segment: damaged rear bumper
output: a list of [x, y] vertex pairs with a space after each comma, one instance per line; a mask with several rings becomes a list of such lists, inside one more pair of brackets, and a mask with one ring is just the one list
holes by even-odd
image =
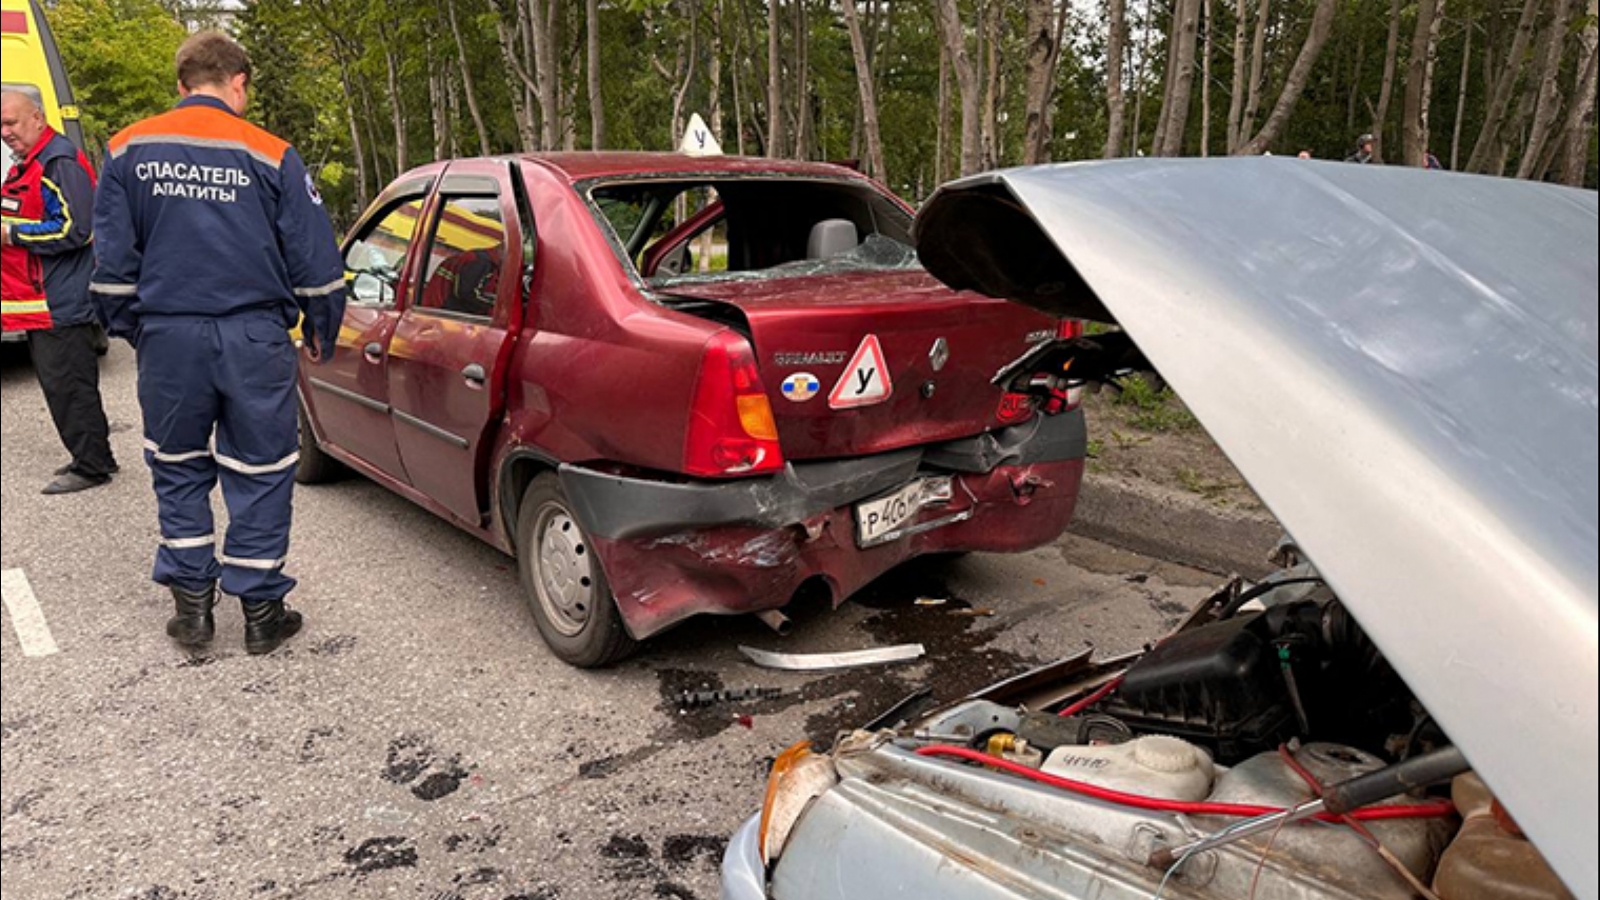
[[[1017, 552], [1050, 543], [1065, 530], [1075, 506], [1087, 441], [1081, 410], [972, 438], [845, 461], [791, 464], [777, 476], [718, 483], [694, 481], [672, 482], [611, 474], [569, 464], [560, 468], [563, 488], [600, 558], [628, 628], [635, 638], [643, 639], [699, 613], [746, 613], [785, 607], [806, 582], [820, 580], [838, 603], [901, 562], [929, 553], [974, 551]], [[937, 475], [955, 478], [954, 498], [948, 505], [923, 511], [917, 527], [950, 522], [927, 530], [911, 527], [899, 538], [864, 550], [856, 544], [853, 505], [905, 486], [918, 478]]]

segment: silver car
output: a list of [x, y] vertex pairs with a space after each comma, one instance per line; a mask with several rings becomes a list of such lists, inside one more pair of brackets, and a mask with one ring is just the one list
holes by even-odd
[[[1231, 584], [1147, 653], [1114, 661], [1074, 658], [911, 720], [845, 735], [826, 755], [796, 746], [776, 764], [763, 811], [736, 834], [723, 864], [723, 900], [1136, 900], [1600, 898], [1597, 703], [1600, 379], [1596, 193], [1502, 179], [1265, 158], [1212, 161], [1126, 161], [1023, 169], [962, 180], [939, 191], [918, 216], [919, 256], [942, 281], [1059, 314], [1118, 324], [1122, 332], [1040, 350], [1003, 374], [1021, 386], [1150, 366], [1168, 380], [1286, 528], [1285, 570], [1254, 586]], [[1348, 805], [1342, 800], [1384, 780], [1390, 788]]]

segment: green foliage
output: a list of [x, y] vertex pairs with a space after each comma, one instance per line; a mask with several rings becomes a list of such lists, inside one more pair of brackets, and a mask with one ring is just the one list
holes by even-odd
[[1121, 385], [1123, 389], [1114, 402], [1118, 405], [1130, 409], [1129, 424], [1145, 432], [1163, 432], [1193, 429], [1198, 423], [1176, 398], [1170, 388], [1157, 389], [1142, 376], [1131, 376], [1122, 380]]
[[176, 101], [174, 62], [176, 51], [186, 36], [186, 30], [157, 0], [62, 0], [48, 14], [66, 69], [70, 74], [89, 144], [97, 149], [117, 131], [142, 118], [164, 111]]
[[[536, 0], [553, 14], [566, 137], [550, 148], [525, 138], [515, 112], [524, 109], [537, 136], [539, 107], [505, 56], [501, 37], [516, 34], [517, 8], [535, 0], [248, 0], [235, 17], [236, 33], [255, 59], [251, 117], [294, 143], [317, 173], [334, 217], [346, 222], [400, 170], [402, 142], [407, 169], [441, 156], [475, 156], [483, 149], [464, 97], [463, 72], [470, 73], [490, 153], [590, 147], [585, 5], [581, 0]], [[766, 154], [768, 0], [601, 0], [600, 73], [608, 149], [669, 150], [677, 146], [673, 115], [681, 91], [680, 117], [721, 111], [721, 141], [728, 153]], [[944, 173], [939, 172], [940, 40], [929, 3], [857, 0], [872, 52], [889, 187], [916, 203], [957, 168], [961, 108], [952, 75]], [[172, 100], [171, 57], [184, 32], [156, 0], [61, 0], [51, 13], [92, 134], [98, 141], [128, 122], [166, 107]], [[1343, 158], [1357, 133], [1369, 130], [1381, 79], [1391, 0], [1340, 0], [1332, 35], [1274, 152]], [[779, 26], [786, 119], [800, 98], [795, 11], [804, 5], [810, 158], [832, 160], [865, 156], [853, 54], [837, 0], [782, 0]], [[1061, 161], [1098, 158], [1106, 141], [1106, 0], [1069, 0], [1054, 88], [1047, 157]], [[1462, 123], [1468, 153], [1486, 106], [1485, 41], [1503, 55], [1518, 6], [1493, 0], [1451, 0], [1440, 40], [1431, 106], [1435, 152], [1449, 164], [1467, 24], [1476, 34]], [[993, 0], [960, 0], [974, 62], [981, 71], [989, 55], [979, 52], [980, 12], [990, 2], [1001, 2], [996, 162], [1003, 167], [1023, 161], [1027, 46], [1025, 4]], [[1128, 154], [1149, 151], [1160, 112], [1171, 4], [1128, 2], [1131, 50], [1126, 79]], [[1183, 152], [1223, 155], [1234, 72], [1235, 2], [1213, 0], [1210, 144], [1203, 147], [1199, 72]], [[1259, 123], [1266, 118], [1298, 51], [1317, 0], [1273, 0]], [[1398, 122], [1416, 3], [1402, 4], [1399, 70], [1387, 131], [1391, 147], [1399, 145]], [[1563, 92], [1575, 81], [1579, 53], [1568, 52], [1560, 75]], [[522, 69], [534, 71], [533, 55], [518, 36], [511, 53]], [[459, 52], [448, 16], [452, 6], [462, 35]], [[720, 60], [720, 83], [711, 83], [714, 51]], [[1600, 148], [1590, 153], [1590, 183]]]

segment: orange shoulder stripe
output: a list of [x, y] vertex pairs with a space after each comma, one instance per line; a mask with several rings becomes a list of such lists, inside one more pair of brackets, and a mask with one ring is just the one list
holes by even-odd
[[133, 124], [112, 138], [108, 145], [113, 156], [119, 156], [129, 145], [149, 143], [190, 144], [243, 150], [274, 167], [279, 166], [290, 145], [285, 141], [242, 119], [217, 109], [201, 106], [194, 106], [175, 109]]

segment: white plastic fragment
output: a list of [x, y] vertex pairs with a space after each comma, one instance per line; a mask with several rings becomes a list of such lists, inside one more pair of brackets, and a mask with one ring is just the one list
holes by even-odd
[[755, 664], [764, 668], [791, 671], [819, 671], [913, 661], [927, 654], [922, 644], [908, 644], [858, 651], [809, 654], [795, 654], [771, 652], [746, 646], [739, 647], [740, 651]]

